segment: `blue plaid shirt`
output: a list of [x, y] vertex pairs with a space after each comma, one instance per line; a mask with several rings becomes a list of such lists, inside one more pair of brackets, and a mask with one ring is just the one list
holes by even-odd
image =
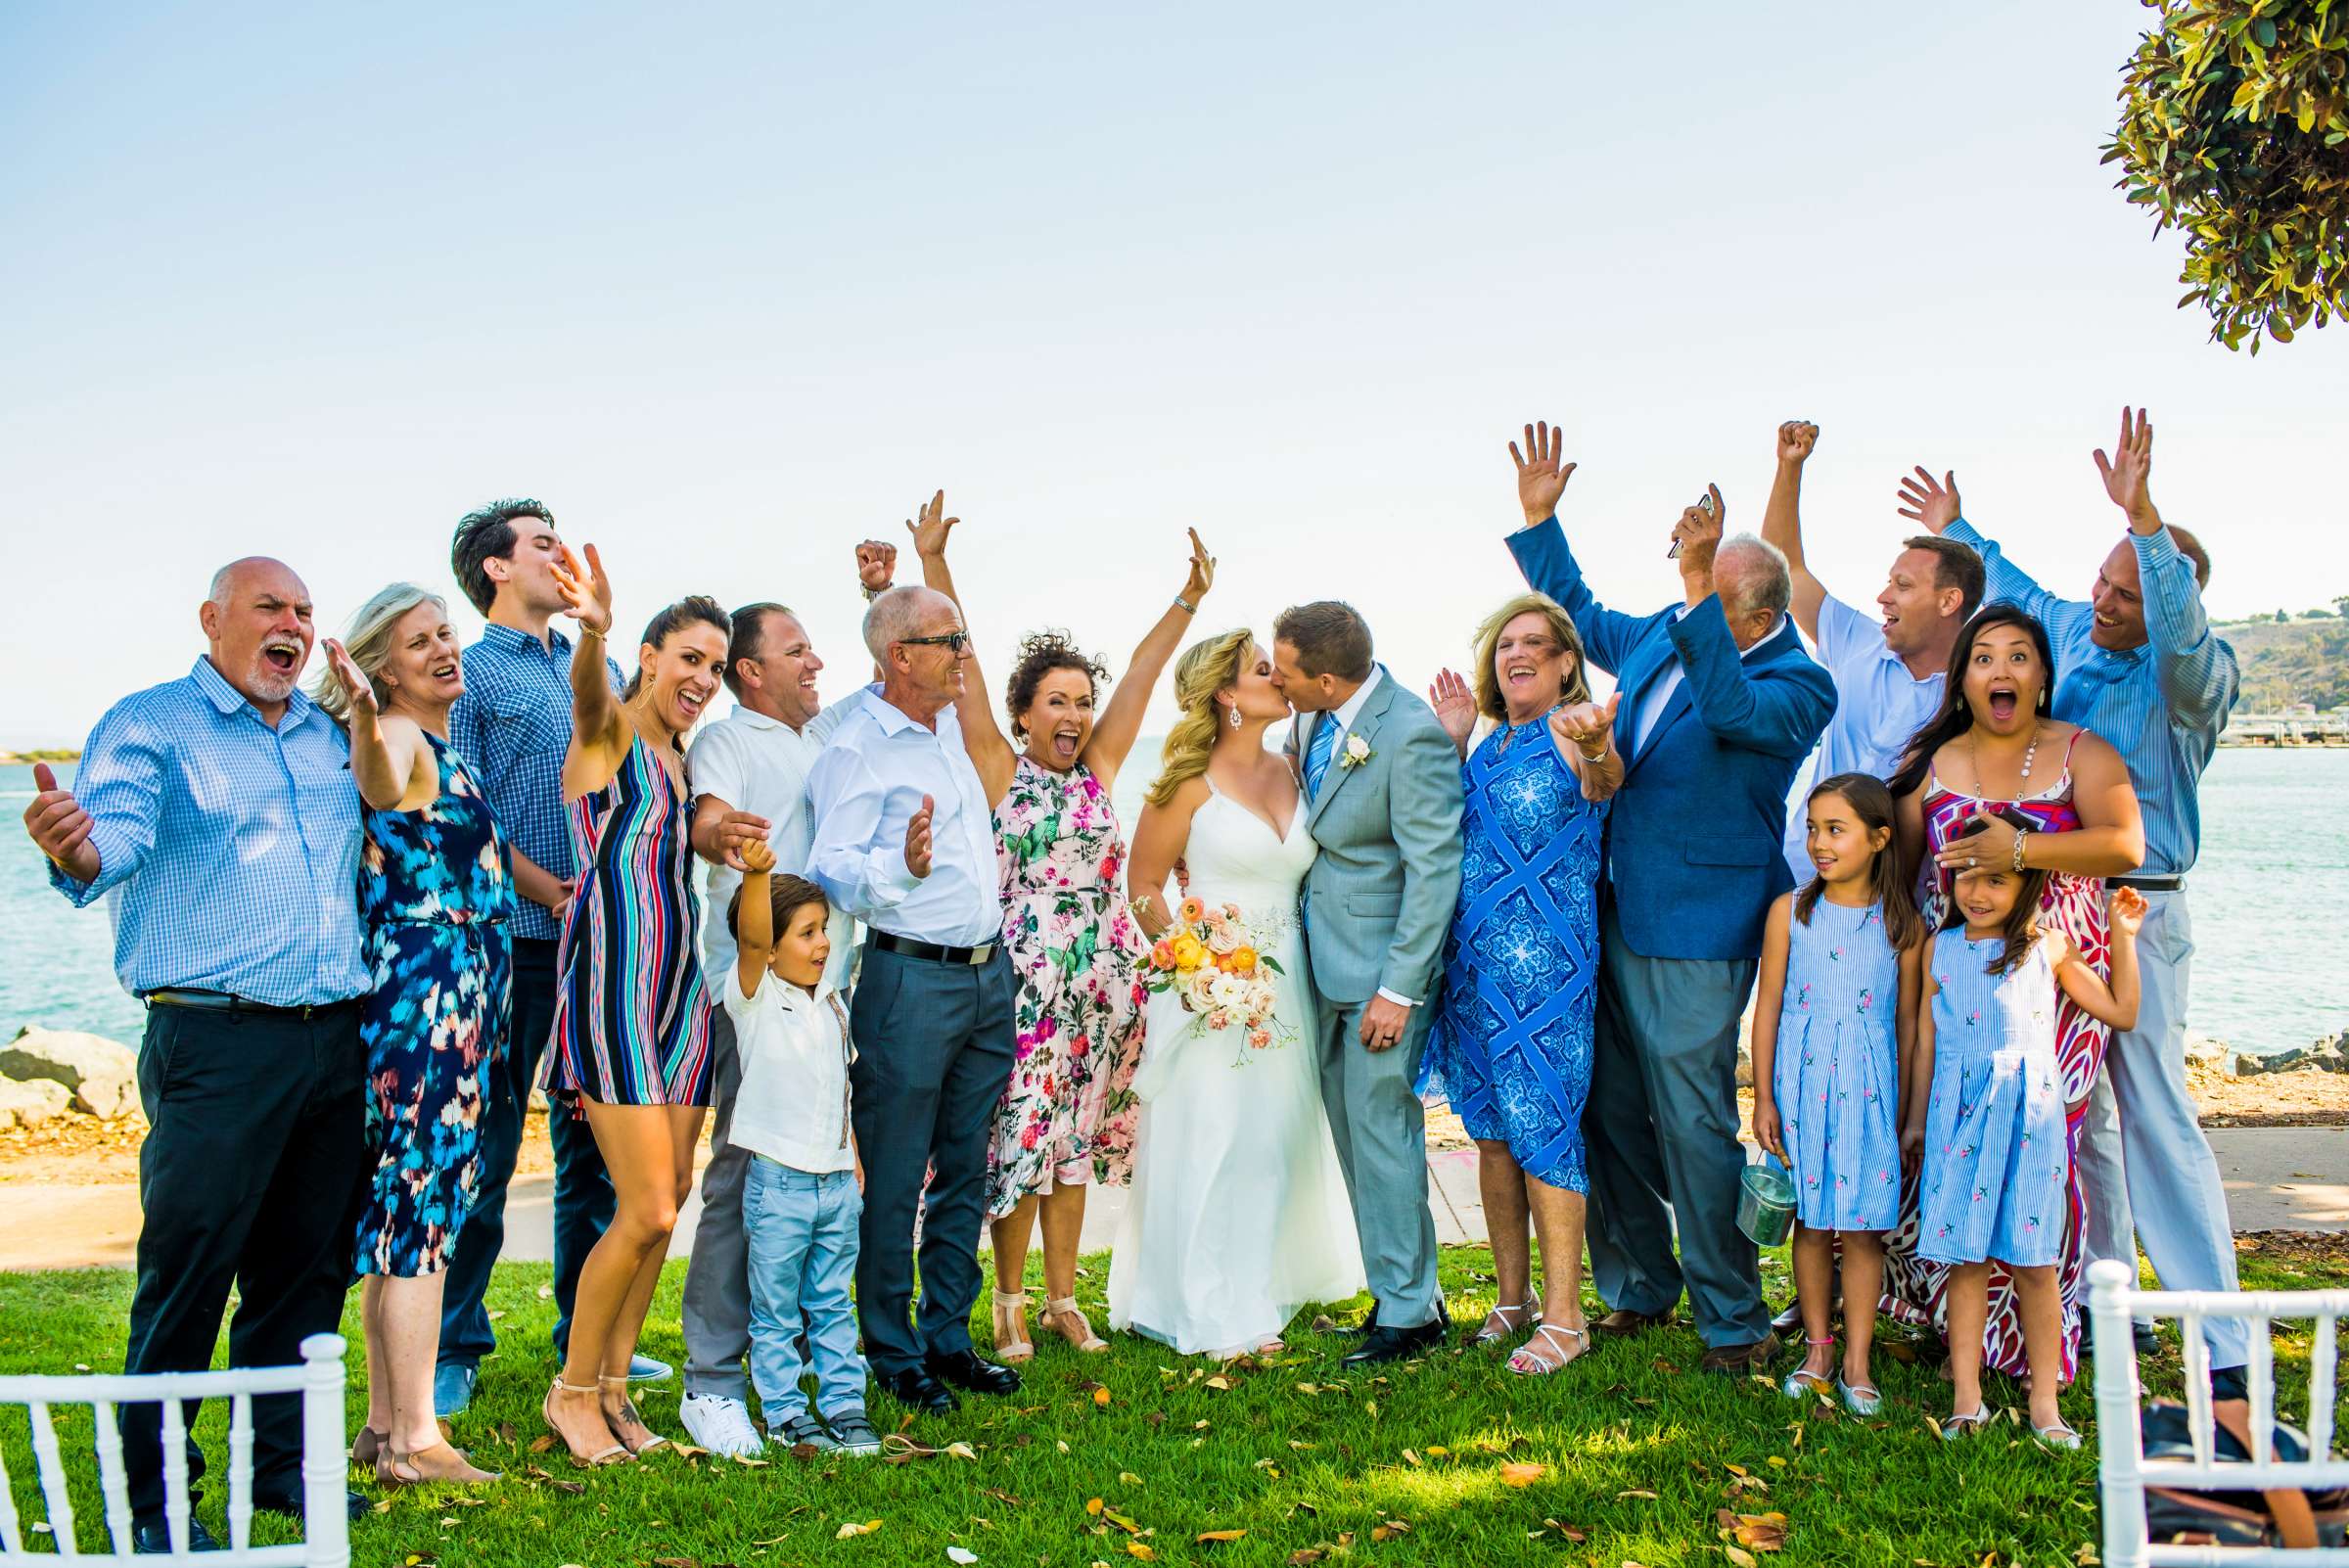
[[220, 992], [276, 1007], [338, 1002], [371, 991], [356, 892], [362, 841], [361, 802], [348, 770], [346, 734], [298, 690], [274, 729], [210, 665], [200, 658], [188, 676], [132, 695], [109, 710], [89, 735], [72, 792], [91, 818], [101, 870], [94, 882], [80, 882], [50, 863], [51, 882], [78, 907], [107, 896], [115, 933], [115, 969], [123, 987], [137, 995], [163, 988]]
[[[499, 827], [515, 850], [557, 878], [570, 878], [575, 867], [569, 816], [562, 794], [561, 770], [573, 732], [571, 670], [574, 644], [559, 631], [550, 631], [548, 645], [516, 628], [491, 623], [462, 656], [467, 690], [449, 711], [449, 741], [480, 777]], [[561, 932], [546, 907], [520, 896], [510, 933], [515, 939], [555, 941]], [[605, 663], [616, 694], [623, 683], [618, 667], [608, 656]]]
[[2131, 650], [2109, 651], [2093, 643], [2094, 612], [2089, 602], [2061, 600], [2039, 585], [1967, 522], [1958, 518], [1943, 535], [1971, 546], [1981, 554], [1987, 576], [1985, 600], [2015, 602], [2040, 621], [2048, 632], [2056, 662], [2053, 717], [2090, 729], [2120, 751], [2141, 806], [2146, 843], [2143, 875], [2185, 875], [2196, 861], [2199, 839], [2198, 783], [2240, 691], [2237, 659], [2230, 644], [2215, 634], [2206, 616], [2191, 563], [2179, 552], [2166, 527], [2151, 535], [2130, 534], [2139, 565], [2148, 642]]

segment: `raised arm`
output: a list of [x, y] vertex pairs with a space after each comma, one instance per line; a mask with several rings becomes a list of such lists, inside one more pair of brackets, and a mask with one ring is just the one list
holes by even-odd
[[605, 645], [613, 623], [612, 588], [595, 545], [587, 544], [584, 567], [566, 545], [563, 565], [554, 569], [555, 580], [577, 626], [572, 661], [573, 732], [561, 773], [564, 799], [576, 800], [609, 784], [624, 758], [629, 739], [625, 717], [610, 686], [605, 662]]
[[[739, 918], [736, 931], [737, 950], [736, 982], [741, 995], [747, 998], [756, 994], [768, 969], [774, 945], [770, 877], [776, 863], [772, 849], [762, 840], [753, 840], [741, 846], [740, 856], [744, 876], [739, 893]], [[728, 918], [725, 910], [712, 910], [711, 918], [720, 920]]]
[[1517, 469], [1519, 500], [1525, 523], [1506, 542], [1529, 585], [1557, 601], [1569, 614], [1583, 637], [1592, 663], [1611, 673], [1617, 673], [1659, 617], [1635, 617], [1607, 609], [1590, 593], [1556, 518], [1556, 505], [1576, 465], [1562, 459], [1562, 432], [1545, 424], [1526, 427], [1524, 451], [1513, 440], [1508, 447]]
[[1791, 576], [1791, 612], [1802, 630], [1817, 644], [1819, 636], [1818, 617], [1827, 590], [1810, 571], [1804, 551], [1799, 514], [1799, 502], [1803, 468], [1815, 446], [1819, 427], [1805, 421], [1793, 421], [1779, 425], [1776, 438], [1776, 466], [1761, 528], [1761, 536], [1785, 554]]
[[1837, 697], [1831, 677], [1807, 657], [1798, 662], [1782, 662], [1759, 672], [1750, 669], [1739, 656], [1718, 595], [1710, 595], [1685, 616], [1668, 622], [1667, 633], [1680, 654], [1694, 713], [1714, 735], [1729, 744], [1774, 756], [1801, 758], [1810, 752], [1834, 713]]
[[2004, 557], [2003, 552], [1962, 516], [1961, 503], [1953, 471], [1937, 482], [1921, 465], [1899, 483], [1898, 513], [1937, 536], [1945, 536], [1975, 549], [1985, 568], [1984, 602], [2004, 601], [2015, 603], [2041, 622], [2059, 646], [2079, 617], [2092, 613], [2086, 603], [2058, 599]]
[[2114, 889], [2108, 907], [2110, 980], [2097, 974], [2066, 933], [2052, 932], [2046, 940], [2061, 944], [2061, 950], [2054, 957], [2055, 976], [2061, 989], [2086, 1012], [2116, 1031], [2133, 1031], [2139, 1019], [2142, 987], [2137, 955], [2137, 940], [2147, 906], [2142, 895], [2132, 888]]
[[2202, 601], [2195, 568], [2183, 554], [2148, 494], [2152, 433], [2143, 409], [2124, 409], [2114, 457], [2098, 449], [2093, 454], [2108, 495], [2126, 514], [2139, 566], [2140, 588], [2148, 638], [2173, 724], [2199, 731], [2216, 730], [2234, 705], [2239, 689], [2239, 672], [2232, 650], [2213, 633]]
[[438, 793], [438, 771], [422, 730], [410, 719], [382, 715], [373, 685], [338, 640], [329, 637], [324, 643], [329, 669], [344, 693], [350, 769], [362, 801], [372, 809], [413, 811], [429, 805]]
[[[954, 705], [967, 755], [980, 778], [990, 807], [999, 806], [1007, 794], [1018, 757], [997, 715], [974, 642], [966, 660], [966, 696]], [[951, 599], [962, 612], [966, 630], [974, 623], [968, 608], [956, 590], [946, 559], [947, 539], [960, 519], [945, 515], [943, 488], [904, 525], [911, 535], [926, 585]]]
[[1144, 936], [1154, 940], [1174, 922], [1167, 886], [1187, 843], [1193, 815], [1211, 795], [1210, 786], [1204, 776], [1185, 780], [1166, 804], [1145, 803], [1137, 822], [1128, 858], [1127, 885], [1128, 903]]
[[1155, 684], [1191, 625], [1200, 603], [1213, 586], [1216, 563], [1193, 529], [1189, 530], [1190, 557], [1183, 586], [1135, 649], [1125, 675], [1097, 718], [1082, 759], [1107, 791], [1138, 737]]

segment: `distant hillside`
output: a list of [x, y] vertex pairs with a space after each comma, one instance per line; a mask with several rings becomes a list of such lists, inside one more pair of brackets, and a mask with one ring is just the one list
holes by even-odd
[[2241, 709], [2272, 714], [2302, 703], [2322, 712], [2349, 704], [2349, 620], [2330, 618], [2279, 623], [2269, 619], [2223, 623], [2219, 632], [2234, 648], [2240, 664], [2242, 684]]

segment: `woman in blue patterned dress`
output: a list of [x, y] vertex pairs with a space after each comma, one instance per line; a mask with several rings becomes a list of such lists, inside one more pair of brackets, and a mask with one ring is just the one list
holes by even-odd
[[[1559, 1369], [1588, 1348], [1580, 1298], [1587, 1181], [1582, 1125], [1593, 1045], [1601, 839], [1607, 802], [1622, 781], [1623, 764], [1611, 739], [1617, 701], [1590, 703], [1581, 640], [1569, 615], [1546, 596], [1529, 593], [1510, 600], [1479, 628], [1474, 691], [1452, 670], [1440, 674], [1430, 701], [1464, 757], [1463, 884], [1446, 947], [1444, 983], [1428, 1053], [1452, 1104], [1479, 1148], [1479, 1179], [1495, 1259], [1498, 1302], [1474, 1339], [1496, 1344], [1535, 1322], [1534, 1334], [1507, 1362], [1513, 1372], [1542, 1375]], [[1529, 1216], [1544, 1261], [1543, 1297], [1533, 1298], [1527, 1232]], [[1496, 725], [1471, 754], [1469, 736], [1480, 714]]]
[[485, 1079], [504, 1044], [510, 1009], [509, 917], [514, 897], [508, 853], [481, 788], [446, 737], [448, 709], [464, 688], [458, 642], [440, 598], [403, 582], [378, 593], [355, 618], [347, 645], [327, 641], [329, 671], [317, 685], [320, 705], [349, 728], [351, 772], [367, 807], [358, 890], [374, 987], [361, 1019], [369, 1072], [368, 1130], [378, 1158], [355, 1240], [369, 1365], [369, 1414], [352, 1453], [387, 1485], [491, 1480], [444, 1441], [437, 1425], [433, 1395], [445, 1265], [477, 1193]]

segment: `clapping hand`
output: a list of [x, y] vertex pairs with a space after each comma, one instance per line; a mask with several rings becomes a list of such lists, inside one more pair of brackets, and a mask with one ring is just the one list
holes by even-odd
[[747, 875], [764, 875], [770, 873], [776, 865], [776, 857], [771, 847], [763, 837], [744, 839], [728, 851], [728, 859]]
[[1781, 424], [1777, 431], [1776, 457], [1781, 464], [1802, 465], [1814, 450], [1820, 429], [1813, 422], [1797, 420]]
[[[749, 871], [770, 869], [774, 863], [772, 853], [765, 842], [770, 825], [767, 819], [746, 811], [730, 810], [718, 817], [715, 828], [715, 842], [726, 864], [736, 870]], [[754, 849], [765, 855], [765, 866], [753, 865], [751, 855]]]
[[893, 585], [898, 546], [876, 539], [866, 539], [855, 547], [856, 570], [860, 583], [868, 597], [878, 594]]
[[611, 583], [602, 566], [596, 545], [590, 543], [585, 546], [585, 566], [567, 544], [563, 549], [563, 563], [551, 571], [567, 606], [565, 613], [579, 623], [582, 628], [599, 636], [608, 633], [613, 623], [613, 597]]
[[2147, 901], [2137, 889], [2125, 886], [2114, 888], [2111, 893], [2108, 915], [2110, 927], [2114, 932], [2134, 938], [2139, 932], [2148, 911]]
[[1550, 715], [1549, 726], [1560, 743], [1573, 747], [1587, 761], [1597, 761], [1604, 756], [1623, 695], [1619, 687], [1604, 703], [1584, 703], [1559, 708]]
[[943, 557], [945, 552], [948, 536], [960, 519], [945, 515], [943, 487], [918, 513], [918, 520], [906, 522], [905, 526], [912, 538], [917, 555], [926, 558]]
[[1577, 465], [1563, 460], [1562, 429], [1544, 423], [1524, 427], [1524, 451], [1515, 440], [1509, 443], [1510, 454], [1516, 465], [1518, 493], [1528, 527], [1553, 516], [1567, 483]]
[[59, 786], [53, 769], [46, 763], [35, 763], [33, 773], [36, 793], [23, 814], [28, 835], [45, 855], [68, 874], [82, 882], [94, 881], [101, 868], [96, 849], [88, 844], [95, 821], [70, 793]]
[[1477, 717], [1475, 699], [1466, 678], [1449, 668], [1440, 670], [1427, 695], [1429, 703], [1442, 726], [1457, 748], [1463, 748]]
[[1943, 532], [1960, 516], [1960, 502], [1953, 472], [1946, 474], [1943, 481], [1937, 483], [1923, 466], [1917, 466], [1912, 477], [1905, 477], [1900, 483], [1898, 515], [1917, 523], [1935, 536]]
[[1717, 484], [1708, 484], [1706, 497], [1711, 505], [1695, 504], [1685, 508], [1671, 531], [1672, 549], [1667, 553], [1678, 558], [1683, 579], [1709, 576], [1715, 552], [1723, 535], [1726, 520], [1726, 505]]
[[380, 713], [378, 699], [372, 682], [359, 668], [339, 639], [326, 638], [324, 644], [329, 669], [345, 696], [352, 721], [371, 720]]
[[2093, 455], [2109, 498], [2134, 520], [2147, 507], [2152, 429], [2142, 408], [2132, 411], [2124, 406], [2119, 438], [2110, 460], [2103, 449], [2096, 449]]
[[1195, 608], [1213, 586], [1216, 571], [1216, 558], [1208, 553], [1195, 529], [1188, 529], [1191, 551], [1187, 576], [1180, 597]]
[[935, 806], [934, 797], [924, 795], [920, 808], [908, 819], [904, 849], [904, 858], [908, 871], [918, 879], [926, 879], [933, 867], [933, 842], [932, 827]]

